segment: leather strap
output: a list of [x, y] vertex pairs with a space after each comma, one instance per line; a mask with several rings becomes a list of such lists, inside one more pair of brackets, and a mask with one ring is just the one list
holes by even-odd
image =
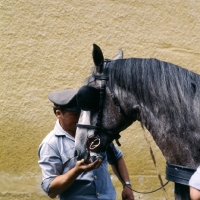
[[190, 168], [183, 166], [172, 164], [171, 164], [167, 162], [166, 169], [166, 179], [170, 181], [184, 185], [190, 186], [189, 185], [189, 181], [191, 177], [194, 173], [197, 170], [193, 168]]

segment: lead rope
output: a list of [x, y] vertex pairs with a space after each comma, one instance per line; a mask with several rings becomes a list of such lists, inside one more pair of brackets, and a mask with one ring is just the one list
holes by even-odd
[[132, 189], [128, 184], [127, 186], [121, 175], [119, 171], [118, 165], [118, 161], [115, 154], [114, 150], [109, 144], [109, 147], [107, 149], [108, 154], [111, 156], [113, 162], [118, 174], [124, 185], [125, 186], [132, 190], [134, 192], [144, 194], [149, 194], [157, 191], [165, 187], [169, 182], [168, 180], [165, 184], [158, 188], [154, 190], [147, 192], [142, 192]]
[[[163, 187], [163, 192], [165, 196], [166, 200], [168, 199], [166, 191], [164, 187], [164, 186], [160, 173], [159, 169], [156, 162], [154, 154], [152, 149], [151, 144], [147, 137], [145, 133], [146, 131], [145, 132], [143, 125], [142, 127], [144, 131], [144, 136], [147, 143], [149, 147], [151, 157], [153, 161], [154, 165], [155, 166], [159, 181], [160, 181], [161, 187], [162, 189]], [[167, 184], [169, 182], [168, 180]]]

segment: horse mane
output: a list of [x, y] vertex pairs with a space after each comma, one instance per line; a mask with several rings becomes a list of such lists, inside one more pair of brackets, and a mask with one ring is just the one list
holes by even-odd
[[145, 106], [153, 114], [161, 117], [162, 123], [166, 123], [170, 124], [170, 130], [169, 131], [184, 135], [188, 131], [200, 130], [200, 126], [196, 127], [200, 122], [200, 90], [200, 76], [188, 70], [173, 64], [155, 59], [129, 58], [131, 59], [124, 59], [113, 61], [108, 64], [110, 83], [113, 91], [117, 83], [118, 88], [123, 88], [127, 92], [133, 94], [139, 105], [145, 109]]

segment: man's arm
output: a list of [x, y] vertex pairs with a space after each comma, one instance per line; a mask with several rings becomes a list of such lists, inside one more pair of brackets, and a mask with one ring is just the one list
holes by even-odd
[[62, 175], [57, 176], [50, 184], [49, 192], [48, 195], [50, 198], [54, 198], [59, 194], [65, 191], [76, 179], [81, 173], [91, 171], [91, 170], [99, 168], [102, 162], [101, 160], [97, 160], [94, 162], [89, 164], [85, 164], [84, 161], [84, 159], [81, 159], [83, 160], [77, 162], [76, 166], [70, 170], [66, 173]]
[[[125, 185], [124, 186], [124, 182], [130, 182], [128, 171], [124, 160], [123, 157], [120, 157], [118, 160], [118, 166], [119, 172], [121, 176], [121, 177], [119, 175], [114, 165], [111, 165], [111, 166], [113, 170], [113, 171], [120, 181], [122, 183], [123, 187], [122, 196], [122, 200], [128, 199], [129, 200], [134, 200], [134, 196], [132, 191], [129, 187], [131, 187], [131, 185], [128, 185], [128, 187]], [[122, 177], [122, 179], [120, 178]]]

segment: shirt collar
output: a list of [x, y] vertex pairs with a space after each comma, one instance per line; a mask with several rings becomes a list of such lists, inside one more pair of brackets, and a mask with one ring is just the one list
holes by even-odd
[[63, 129], [60, 124], [59, 121], [60, 120], [57, 120], [54, 128], [55, 130], [55, 135], [58, 136], [65, 136], [70, 139], [74, 141], [75, 141], [74, 137], [73, 137], [64, 130]]

